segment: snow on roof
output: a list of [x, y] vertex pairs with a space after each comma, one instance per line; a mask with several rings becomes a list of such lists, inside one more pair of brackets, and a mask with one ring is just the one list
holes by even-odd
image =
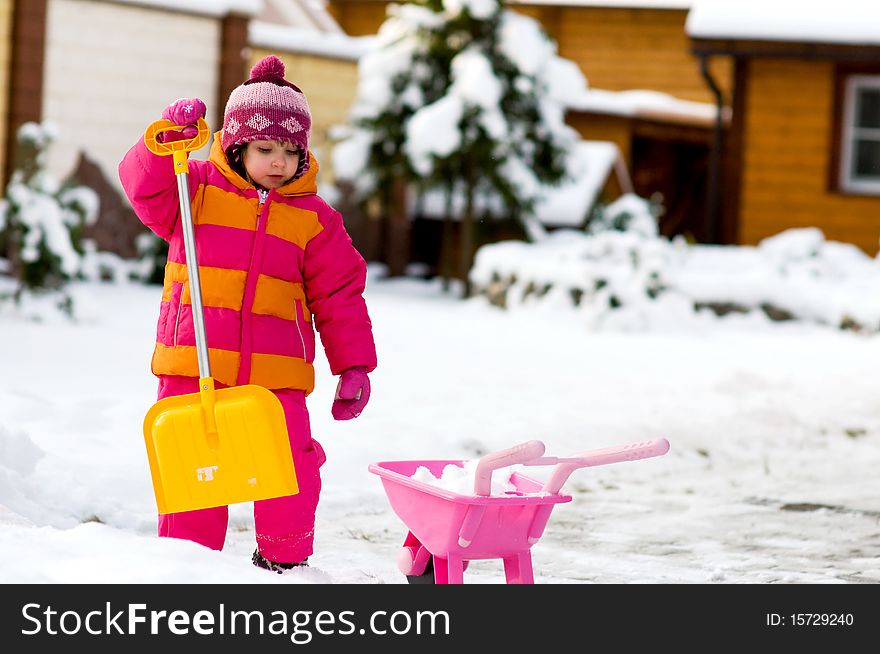
[[257, 20], [296, 27], [311, 28], [324, 32], [333, 32], [342, 33], [343, 30], [328, 11], [324, 0], [263, 0], [264, 9], [256, 18]]
[[731, 38], [735, 39], [873, 45], [880, 45], [880, 3], [875, 0], [836, 0], [832, 2], [769, 2], [765, 0], [695, 0], [686, 20], [686, 31], [693, 38]]
[[677, 9], [689, 10], [686, 29], [689, 35], [696, 38], [736, 38], [740, 39], [874, 45], [880, 45], [880, 0], [837, 0], [833, 2], [782, 2], [778, 0], [524, 0], [508, 0], [507, 5], [550, 5], [554, 6]]
[[678, 9], [688, 9], [694, 4], [693, 0], [606, 0], [594, 1], [572, 0], [509, 0], [506, 4], [511, 5], [521, 4], [526, 5], [580, 6], [589, 7], [614, 7], [637, 8]]
[[616, 174], [624, 192], [632, 191], [629, 175], [618, 148], [615, 143], [602, 141], [580, 141], [573, 146], [572, 159], [568, 166], [572, 179], [558, 186], [550, 186], [543, 189], [543, 198], [535, 204], [535, 216], [542, 225], [581, 227], [595, 204], [612, 171]]
[[263, 0], [113, 0], [118, 4], [125, 4], [154, 7], [160, 9], [169, 9], [213, 16], [221, 16], [231, 13], [236, 13], [254, 16], [263, 9]]
[[717, 115], [714, 104], [683, 100], [661, 92], [646, 90], [612, 91], [597, 89], [586, 89], [578, 97], [568, 100], [567, 108], [571, 110], [636, 117], [666, 122], [694, 124], [713, 124]]
[[257, 21], [251, 21], [249, 25], [249, 42], [253, 46], [299, 53], [320, 55], [356, 61], [368, 50], [375, 37], [371, 36], [352, 37], [341, 33], [322, 32], [307, 28], [300, 28]]

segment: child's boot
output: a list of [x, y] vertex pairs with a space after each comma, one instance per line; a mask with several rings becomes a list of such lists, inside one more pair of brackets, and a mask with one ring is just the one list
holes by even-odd
[[252, 558], [252, 562], [255, 566], [281, 574], [286, 571], [296, 567], [308, 567], [308, 559], [298, 562], [279, 562], [271, 561], [262, 556], [257, 547], [254, 552]]

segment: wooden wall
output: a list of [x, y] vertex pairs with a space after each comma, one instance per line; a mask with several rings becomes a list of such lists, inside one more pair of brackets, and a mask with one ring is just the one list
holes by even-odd
[[11, 176], [11, 168], [16, 164], [17, 136], [19, 128], [27, 122], [38, 122], [43, 119], [42, 106], [44, 94], [44, 57], [46, 42], [44, 26], [46, 21], [48, 0], [13, 0], [9, 9], [10, 25], [10, 38], [6, 86], [7, 101], [6, 106], [4, 167], [2, 175], [5, 183]]
[[10, 82], [9, 73], [11, 61], [12, 31], [12, 20], [13, 0], [0, 0], [0, 171], [5, 170], [5, 160], [7, 143], [6, 139], [9, 116], [9, 98]]
[[375, 34], [386, 17], [386, 8], [389, 3], [383, 0], [328, 0], [327, 9], [346, 34], [350, 36], [361, 36]]
[[[682, 99], [703, 102], [715, 102], [700, 74], [698, 61], [690, 52], [690, 43], [685, 28], [687, 9], [664, 9], [605, 7], [539, 6], [518, 3], [510, 5], [511, 9], [532, 16], [541, 22], [548, 34], [557, 42], [559, 56], [577, 62], [592, 88], [612, 90], [648, 89], [663, 92]], [[731, 85], [731, 71], [728, 63], [718, 60], [710, 69], [728, 98]]]
[[823, 230], [827, 239], [854, 243], [873, 256], [878, 250], [878, 235], [880, 231], [880, 198], [844, 195], [830, 189], [830, 170], [834, 138], [834, 67], [830, 62], [783, 59], [754, 59], [749, 62], [745, 105], [738, 240], [750, 245], [788, 228], [815, 226]]
[[[117, 179], [116, 168], [121, 157], [143, 133], [147, 125], [158, 119], [165, 106], [179, 97], [201, 97], [208, 106], [209, 115], [215, 109], [220, 38], [220, 25], [217, 17], [199, 16], [132, 5], [86, 0], [50, 0], [48, 5], [43, 120], [54, 123], [58, 130], [58, 141], [49, 149], [48, 166], [50, 172], [61, 179], [70, 174], [82, 149], [99, 165], [109, 179]], [[193, 155], [198, 159], [207, 157], [207, 146]]]

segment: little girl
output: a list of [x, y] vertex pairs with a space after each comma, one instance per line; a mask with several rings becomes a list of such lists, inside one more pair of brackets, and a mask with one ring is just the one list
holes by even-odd
[[[232, 92], [225, 107], [223, 129], [215, 134], [208, 161], [190, 160], [189, 185], [211, 369], [217, 388], [255, 383], [273, 390], [284, 408], [299, 489], [296, 495], [253, 502], [256, 540], [253, 564], [279, 573], [305, 563], [313, 551], [314, 521], [321, 485], [319, 468], [326, 459], [320, 444], [311, 437], [305, 398], [314, 388], [315, 329], [319, 334], [333, 375], [341, 375], [331, 413], [336, 420], [358, 417], [371, 395], [368, 374], [377, 366], [370, 318], [363, 297], [366, 278], [365, 261], [353, 246], [339, 214], [316, 194], [317, 162], [307, 147], [312, 118], [303, 91], [284, 79], [284, 64], [275, 56], [265, 57], [252, 68], [250, 78]], [[120, 162], [119, 173], [126, 194], [142, 223], [170, 243], [151, 370], [159, 379], [158, 398], [198, 392], [198, 367], [177, 188], [171, 158], [152, 154], [140, 138]], [[220, 551], [224, 544], [228, 520], [228, 506], [159, 516], [158, 535], [191, 540]], [[166, 141], [195, 136], [195, 123], [205, 115], [205, 103], [196, 98], [174, 101], [161, 115], [184, 130], [164, 132], [159, 139]]]

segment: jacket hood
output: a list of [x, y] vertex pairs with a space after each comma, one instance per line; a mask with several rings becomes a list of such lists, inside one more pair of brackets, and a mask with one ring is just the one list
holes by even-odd
[[[287, 197], [317, 194], [317, 187], [316, 178], [319, 167], [318, 162], [310, 150], [308, 150], [309, 166], [307, 171], [300, 177], [275, 190], [279, 195]], [[256, 188], [249, 182], [232, 169], [224, 152], [221, 145], [222, 137], [222, 130], [215, 132], [209, 156], [209, 160], [213, 163], [225, 178], [236, 187], [242, 190]]]

